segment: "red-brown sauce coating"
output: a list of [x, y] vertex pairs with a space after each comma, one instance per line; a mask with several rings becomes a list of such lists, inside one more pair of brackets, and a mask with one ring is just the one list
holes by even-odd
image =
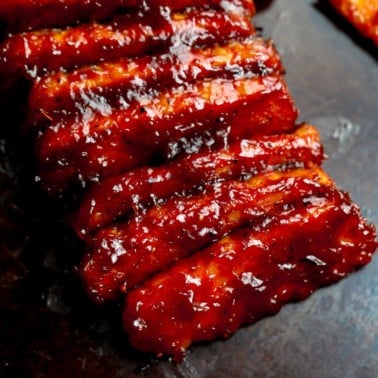
[[371, 228], [362, 225], [357, 210], [339, 193], [331, 200], [318, 201], [315, 206], [308, 201], [308, 207], [286, 211], [267, 218], [263, 222], [236, 232], [190, 258], [184, 259], [128, 294], [124, 314], [124, 325], [130, 336], [131, 344], [138, 349], [159, 355], [164, 354], [173, 355], [177, 361], [181, 361], [185, 349], [194, 342], [229, 336], [242, 325], [252, 323], [265, 316], [276, 313], [286, 302], [302, 300], [319, 287], [338, 281], [355, 269], [369, 262], [376, 247], [375, 236]]
[[163, 269], [173, 262], [202, 248], [248, 222], [271, 216], [286, 207], [299, 206], [309, 198], [331, 194], [330, 181], [318, 168], [309, 171], [300, 169], [285, 173], [275, 172], [255, 177], [247, 181], [228, 181], [206, 188], [203, 194], [185, 198], [172, 198], [164, 205], [153, 207], [140, 219], [134, 217], [130, 223], [124, 223], [101, 230], [90, 244], [90, 254], [85, 258], [81, 272], [89, 292], [97, 302], [115, 297], [120, 290], [126, 291], [141, 283], [152, 274]]
[[[15, 32], [56, 27], [61, 27], [86, 21], [107, 19], [121, 11], [151, 13], [159, 15], [159, 8], [175, 10], [179, 10], [189, 7], [216, 7], [223, 8], [228, 5], [220, 0], [210, 0], [206, 1], [200, 0], [58, 0], [2, 0], [0, 7], [0, 20], [6, 23], [7, 32]], [[246, 0], [241, 0], [230, 3], [236, 11], [238, 9], [248, 13], [251, 17], [254, 12], [254, 7], [252, 1]]]
[[176, 193], [187, 195], [194, 190], [200, 190], [201, 186], [207, 182], [221, 181], [231, 179], [239, 179], [278, 169], [286, 170], [298, 167], [309, 167], [313, 164], [320, 165], [323, 155], [318, 133], [314, 127], [309, 125], [304, 125], [293, 134], [288, 134], [260, 137], [253, 140], [242, 140], [228, 147], [212, 152], [207, 151], [185, 155], [180, 159], [167, 164], [156, 167], [142, 167], [120, 175], [113, 176], [94, 186], [87, 194], [76, 217], [75, 226], [77, 233], [85, 237], [90, 233], [118, 219], [134, 213], [141, 213], [150, 206], [161, 203]]
[[8, 34], [0, 46], [0, 89], [6, 92], [26, 80], [30, 85], [24, 130], [35, 141], [35, 158], [41, 187], [69, 204], [76, 212], [74, 228], [87, 245], [87, 252], [78, 270], [91, 297], [99, 303], [126, 295], [124, 326], [134, 347], [158, 355], [173, 355], [178, 362], [187, 348], [194, 342], [229, 336], [241, 326], [278, 311], [284, 303], [305, 298], [318, 287], [337, 281], [369, 261], [377, 246], [374, 227], [361, 218], [358, 209], [319, 167], [324, 157], [318, 134], [311, 125], [299, 126], [296, 122], [298, 114], [283, 77], [283, 68], [274, 46], [258, 37], [250, 20], [254, 8], [252, 0], [108, 0], [3, 0], [0, 5], [0, 21], [5, 23]]
[[94, 22], [64, 29], [48, 29], [14, 35], [5, 41], [0, 47], [1, 54], [0, 67], [4, 73], [35, 78], [53, 71], [70, 69], [83, 65], [92, 64], [106, 60], [111, 60], [127, 56], [137, 56], [147, 54], [151, 51], [165, 50], [175, 43], [177, 35], [191, 46], [200, 45], [207, 45], [233, 38], [244, 38], [250, 35], [253, 29], [247, 17], [228, 13], [211, 10], [207, 11], [194, 11], [181, 14], [170, 14], [156, 18], [153, 22], [144, 14], [140, 17], [129, 15], [123, 15], [110, 22], [102, 24]]
[[369, 38], [378, 46], [378, 5], [377, 1], [365, 0], [330, 0], [330, 2], [340, 14], [344, 17], [363, 35]]
[[153, 91], [161, 91], [168, 87], [189, 84], [202, 79], [223, 78], [263, 75], [275, 73], [282, 73], [283, 69], [280, 59], [272, 44], [255, 36], [240, 42], [235, 40], [225, 44], [201, 48], [179, 45], [173, 46], [166, 53], [130, 59], [123, 58], [112, 62], [105, 62], [90, 66], [85, 66], [71, 72], [61, 72], [47, 76], [35, 82], [29, 97], [27, 126], [33, 125], [41, 128], [47, 124], [58, 121], [62, 118], [77, 118], [86, 109], [95, 113], [108, 113], [107, 108], [125, 108], [133, 101], [148, 94]]
[[[209, 81], [201, 81], [194, 85], [186, 85], [185, 90], [174, 88], [166, 92], [151, 94], [133, 101], [127, 109], [115, 111], [107, 115], [94, 115], [87, 121], [71, 122], [66, 125], [64, 119], [61, 125], [53, 126], [43, 133], [37, 144], [42, 169], [54, 170], [61, 167], [74, 167], [75, 174], [85, 180], [98, 177], [103, 178], [147, 162], [145, 162], [119, 167], [120, 162], [114, 159], [110, 161], [105, 154], [110, 152], [122, 154], [129, 146], [149, 150], [149, 162], [154, 155], [164, 153], [163, 149], [178, 140], [200, 136], [206, 132], [215, 135], [220, 130], [229, 129], [229, 139], [258, 135], [280, 133], [293, 130], [297, 114], [285, 85], [279, 77], [273, 76], [229, 80], [217, 79]], [[110, 138], [113, 146], [107, 148]], [[271, 102], [269, 109], [265, 103]]]

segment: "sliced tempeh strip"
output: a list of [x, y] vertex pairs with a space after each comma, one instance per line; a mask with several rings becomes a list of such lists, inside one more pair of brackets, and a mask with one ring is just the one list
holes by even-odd
[[[0, 7], [0, 20], [5, 23], [8, 32], [16, 32], [55, 27], [63, 27], [80, 22], [102, 20], [112, 16], [121, 11], [135, 11], [140, 10], [146, 12], [153, 11], [157, 8], [164, 7], [168, 7], [173, 10], [179, 10], [188, 7], [202, 7], [223, 6], [224, 1], [218, 0], [210, 0], [206, 1], [200, 0], [84, 0], [1, 0]], [[229, 2], [233, 7], [240, 8], [240, 11], [252, 16], [254, 12], [253, 2], [250, 0], [236, 0]]]
[[227, 78], [270, 74], [274, 72], [282, 73], [283, 69], [278, 53], [270, 42], [266, 42], [260, 38], [253, 37], [241, 42], [231, 42], [225, 45], [217, 45], [201, 49], [181, 46], [176, 49], [172, 48], [170, 52], [155, 56], [149, 56], [133, 59], [123, 59], [113, 62], [105, 62], [95, 66], [84, 67], [69, 73], [61, 72], [47, 76], [35, 82], [30, 92], [28, 109], [29, 113], [27, 125], [37, 125], [49, 123], [60, 118], [70, 116], [79, 116], [88, 108], [95, 112], [102, 112], [107, 105], [124, 108], [128, 106], [131, 100], [153, 88], [160, 89], [204, 79], [220, 77]]
[[315, 167], [310, 170], [299, 169], [288, 172], [275, 172], [255, 177], [247, 181], [227, 181], [210, 187], [202, 194], [186, 198], [172, 198], [166, 204], [152, 208], [140, 219], [136, 217], [129, 222], [102, 229], [94, 239], [89, 253], [84, 260], [80, 270], [89, 294], [98, 302], [114, 298], [121, 291], [126, 291], [141, 283], [152, 274], [165, 268], [174, 261], [191, 254], [247, 223], [275, 216], [280, 210], [293, 206], [303, 206], [309, 201], [314, 201], [332, 194], [332, 182], [320, 168]]
[[188, 43], [192, 46], [199, 45], [205, 45], [236, 38], [246, 38], [254, 32], [248, 16], [210, 10], [200, 12], [196, 11], [185, 13], [174, 13], [168, 19], [156, 20], [151, 25], [151, 20], [143, 18], [135, 20], [135, 16], [127, 15], [120, 17], [109, 23], [101, 24], [95, 22], [65, 29], [53, 29], [17, 34], [7, 39], [0, 47], [0, 67], [2, 76], [17, 75], [35, 78], [53, 71], [66, 70], [81, 66], [128, 56], [134, 57], [147, 54], [153, 50], [165, 50], [176, 43]]
[[339, 13], [343, 16], [352, 24], [358, 29], [361, 34], [372, 39], [376, 46], [378, 46], [378, 2], [369, 0], [329, 0], [332, 5], [336, 8]]
[[152, 205], [168, 199], [172, 194], [180, 194], [185, 195], [209, 181], [237, 179], [281, 168], [285, 170], [295, 167], [309, 167], [314, 164], [320, 165], [324, 157], [318, 131], [312, 125], [303, 125], [293, 134], [260, 137], [254, 140], [243, 140], [232, 145], [227, 149], [223, 149], [212, 152], [205, 151], [185, 156], [177, 161], [159, 167], [143, 167], [121, 175], [111, 177], [92, 188], [86, 195], [76, 216], [75, 227], [78, 234], [84, 237], [101, 227], [105, 226], [113, 221], [130, 213], [142, 211]]
[[175, 264], [169, 269], [157, 275], [127, 295], [124, 313], [124, 326], [130, 337], [131, 345], [140, 350], [158, 355], [173, 355], [176, 361], [180, 361], [186, 349], [195, 342], [225, 338], [235, 332], [240, 326], [253, 323], [263, 317], [278, 312], [285, 303], [304, 299], [320, 287], [338, 281], [356, 269], [368, 263], [376, 247], [374, 228], [361, 219], [357, 209], [346, 196], [340, 193], [331, 200], [309, 203], [308, 207], [279, 213], [263, 222], [261, 226], [253, 228], [247, 227], [200, 252]]
[[[43, 171], [47, 170], [54, 171], [60, 167], [68, 167], [67, 176], [61, 173], [57, 179], [68, 181], [78, 175], [85, 179], [93, 175], [104, 177], [127, 170], [136, 166], [123, 166], [117, 161], [108, 159], [106, 155], [115, 153], [120, 154], [132, 145], [140, 147], [142, 153], [153, 155], [165, 149], [170, 144], [182, 138], [188, 138], [208, 132], [215, 132], [226, 127], [230, 127], [230, 138], [278, 133], [282, 133], [293, 130], [297, 113], [285, 84], [279, 76], [271, 76], [230, 80], [219, 79], [201, 82], [178, 89], [171, 89], [152, 98], [141, 98], [126, 110], [114, 112], [107, 117], [95, 115], [90, 121], [73, 122], [67, 125], [65, 121], [49, 129], [43, 134], [37, 146], [37, 154]], [[147, 161], [141, 161], [141, 165]]]

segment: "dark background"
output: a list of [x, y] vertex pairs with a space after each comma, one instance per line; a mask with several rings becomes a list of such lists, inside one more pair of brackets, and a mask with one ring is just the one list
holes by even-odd
[[[28, 146], [21, 141], [10, 120], [2, 121], [0, 135], [0, 377], [122, 377], [131, 376], [170, 377], [314, 377], [353, 377], [376, 378], [378, 369], [378, 258], [374, 259], [370, 265], [336, 285], [320, 290], [305, 302], [286, 306], [279, 314], [242, 329], [228, 340], [192, 347], [182, 365], [177, 366], [165, 361], [156, 363], [130, 349], [120, 327], [120, 310], [116, 304], [101, 308], [92, 304], [86, 297], [72, 268], [79, 259], [80, 246], [56, 215], [53, 205], [31, 185], [32, 175], [28, 159]], [[324, 167], [342, 188], [349, 191], [369, 220], [378, 225], [378, 124], [377, 120], [378, 88], [377, 48], [361, 37], [324, 2], [300, 0], [260, 1], [260, 10], [254, 21], [257, 26], [262, 27], [264, 36], [273, 38], [286, 66], [289, 86], [301, 112], [301, 118], [319, 126], [329, 159]]]

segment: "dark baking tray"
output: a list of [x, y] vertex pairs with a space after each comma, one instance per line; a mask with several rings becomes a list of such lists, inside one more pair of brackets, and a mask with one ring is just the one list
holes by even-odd
[[[0, 377], [130, 377], [139, 375], [153, 377], [346, 377], [378, 377], [378, 258], [374, 259], [370, 265], [334, 286], [320, 290], [304, 302], [285, 306], [279, 314], [242, 329], [229, 339], [192, 347], [183, 363], [177, 366], [166, 361], [157, 362], [130, 349], [120, 327], [120, 310], [117, 304], [98, 308], [87, 299], [72, 268], [79, 258], [80, 245], [57, 218], [51, 205], [31, 184], [32, 177], [23, 145], [14, 130], [7, 136], [3, 129], [12, 125], [2, 125], [0, 145]], [[343, 189], [348, 190], [369, 220], [378, 225], [378, 129], [377, 116], [378, 92], [377, 48], [361, 37], [325, 4], [302, 0], [263, 1], [254, 23], [263, 29], [263, 35], [274, 39], [287, 69], [287, 80], [301, 112], [301, 119], [314, 123], [319, 127], [329, 158], [325, 168]]]

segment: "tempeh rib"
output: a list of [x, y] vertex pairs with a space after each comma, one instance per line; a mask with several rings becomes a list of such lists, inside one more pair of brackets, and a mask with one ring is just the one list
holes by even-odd
[[283, 304], [304, 299], [320, 287], [340, 280], [356, 269], [368, 263], [376, 247], [374, 228], [361, 219], [357, 208], [351, 204], [350, 199], [340, 193], [331, 200], [318, 201], [304, 208], [291, 210], [276, 214], [257, 227], [248, 227], [226, 238], [189, 258], [179, 261], [169, 269], [157, 275], [127, 295], [124, 313], [124, 326], [130, 337], [130, 344], [139, 350], [157, 355], [172, 355], [176, 361], [180, 361], [188, 347], [195, 342], [225, 338], [235, 332], [240, 326], [253, 323], [265, 316], [278, 312]]
[[179, 41], [182, 44], [199, 45], [203, 46], [232, 39], [245, 38], [251, 35], [253, 29], [248, 16], [209, 10], [172, 14], [169, 19], [156, 20], [152, 23], [144, 18], [135, 20], [135, 16], [125, 15], [105, 24], [95, 22], [68, 28], [63, 30], [53, 29], [17, 34], [7, 39], [0, 47], [0, 67], [2, 76], [17, 75], [34, 78], [52, 71], [67, 70], [84, 65], [92, 64], [106, 60], [113, 60], [121, 57], [145, 55], [153, 51], [163, 51]]
[[[41, 164], [38, 178], [43, 189], [54, 196], [62, 196], [65, 192], [78, 184], [84, 189], [89, 185], [118, 174], [143, 166], [160, 164], [171, 161], [185, 154], [190, 154], [205, 150], [217, 149], [228, 145], [228, 139], [230, 128], [226, 127], [215, 131], [207, 130], [201, 135], [196, 135], [190, 138], [184, 137], [177, 141], [156, 146], [141, 146], [128, 143], [117, 137], [108, 136], [100, 145], [94, 144], [88, 145], [84, 152], [71, 157], [71, 161], [75, 161], [75, 165], [62, 161], [62, 164], [51, 167]], [[244, 121], [254, 124], [255, 120], [260, 122], [264, 116], [264, 111], [255, 112], [255, 117], [244, 115]], [[264, 109], [265, 104], [271, 105], [275, 100], [271, 98], [258, 102], [260, 110]], [[234, 125], [241, 137], [245, 135], [245, 127], [241, 128], [238, 123]]]
[[313, 126], [303, 125], [293, 134], [260, 137], [253, 140], [243, 140], [232, 145], [227, 149], [223, 149], [212, 152], [205, 151], [185, 156], [179, 160], [157, 167], [143, 167], [121, 175], [111, 177], [92, 188], [86, 195], [76, 216], [75, 227], [77, 234], [86, 237], [94, 231], [118, 219], [134, 212], [138, 212], [167, 199], [174, 194], [187, 194], [204, 184], [216, 180], [237, 179], [276, 169], [280, 167], [284, 170], [295, 167], [309, 167], [314, 164], [319, 165], [323, 159], [323, 150], [319, 140], [319, 134]]
[[[297, 113], [285, 84], [279, 76], [271, 76], [232, 80], [217, 79], [209, 81], [204, 81], [182, 88], [169, 90], [151, 98], [141, 98], [125, 110], [114, 112], [107, 117], [95, 115], [88, 121], [75, 122], [66, 125], [64, 121], [49, 129], [42, 135], [37, 146], [38, 158], [43, 169], [55, 169], [61, 166], [71, 166], [84, 178], [90, 176], [81, 167], [82, 162], [86, 167], [91, 161], [97, 176], [104, 177], [116, 173], [116, 169], [122, 169], [118, 173], [134, 167], [120, 167], [116, 161], [113, 167], [111, 162], [103, 158], [99, 162], [97, 152], [123, 151], [124, 147], [131, 144], [146, 148], [152, 155], [172, 142], [204, 133], [230, 127], [230, 138], [267, 134], [282, 133], [293, 130]], [[107, 143], [107, 148], [102, 148], [103, 143]], [[113, 142], [109, 147], [109, 139]]]
[[359, 30], [361, 34], [372, 39], [374, 43], [378, 46], [378, 2], [369, 0], [330, 0], [330, 2], [339, 13], [343, 16], [353, 25]]
[[87, 1], [79, 0], [2, 0], [0, 7], [0, 19], [6, 26], [7, 32], [20, 32], [47, 28], [67, 26], [82, 21], [100, 20], [111, 16], [121, 9], [129, 10], [135, 8], [136, 1], [131, 0], [91, 0]]
[[203, 194], [185, 198], [172, 198], [166, 204], [152, 208], [140, 219], [136, 217], [128, 223], [123, 223], [101, 230], [94, 239], [88, 255], [84, 260], [80, 271], [90, 295], [98, 302], [114, 298], [122, 291], [126, 291], [141, 283], [151, 275], [165, 268], [174, 261], [193, 253], [247, 223], [273, 216], [281, 209], [293, 206], [302, 206], [308, 201], [314, 201], [334, 193], [331, 189], [332, 182], [320, 168], [315, 167], [309, 170], [299, 169], [288, 172], [275, 172], [257, 176], [247, 181], [229, 181], [210, 186]]
[[231, 42], [225, 45], [217, 45], [201, 49], [185, 48], [181, 46], [176, 51], [172, 47], [170, 52], [155, 56], [149, 56], [133, 59], [123, 59], [113, 62], [105, 62], [95, 66], [84, 67], [69, 73], [61, 72], [47, 76], [35, 82], [30, 92], [28, 108], [29, 112], [27, 125], [37, 125], [49, 123], [62, 117], [72, 116], [80, 116], [84, 110], [90, 109], [94, 112], [100, 112], [105, 107], [98, 104], [106, 104], [117, 107], [127, 107], [132, 99], [152, 89], [160, 89], [204, 79], [209, 78], [221, 77], [226, 78], [270, 74], [274, 72], [282, 73], [283, 69], [278, 54], [272, 44], [256, 37], [252, 37], [240, 42]]
[[[5, 25], [8, 32], [17, 32], [56, 27], [62, 27], [85, 21], [93, 21], [106, 19], [122, 11], [134, 11], [141, 10], [145, 12], [161, 7], [168, 7], [173, 10], [179, 10], [188, 7], [203, 7], [222, 6], [222, 0], [209, 0], [205, 2], [202, 0], [85, 0], [2, 0], [0, 6], [0, 19]], [[252, 16], [254, 12], [253, 2], [250, 0], [237, 0], [232, 2], [235, 7], [240, 7], [243, 11]]]

